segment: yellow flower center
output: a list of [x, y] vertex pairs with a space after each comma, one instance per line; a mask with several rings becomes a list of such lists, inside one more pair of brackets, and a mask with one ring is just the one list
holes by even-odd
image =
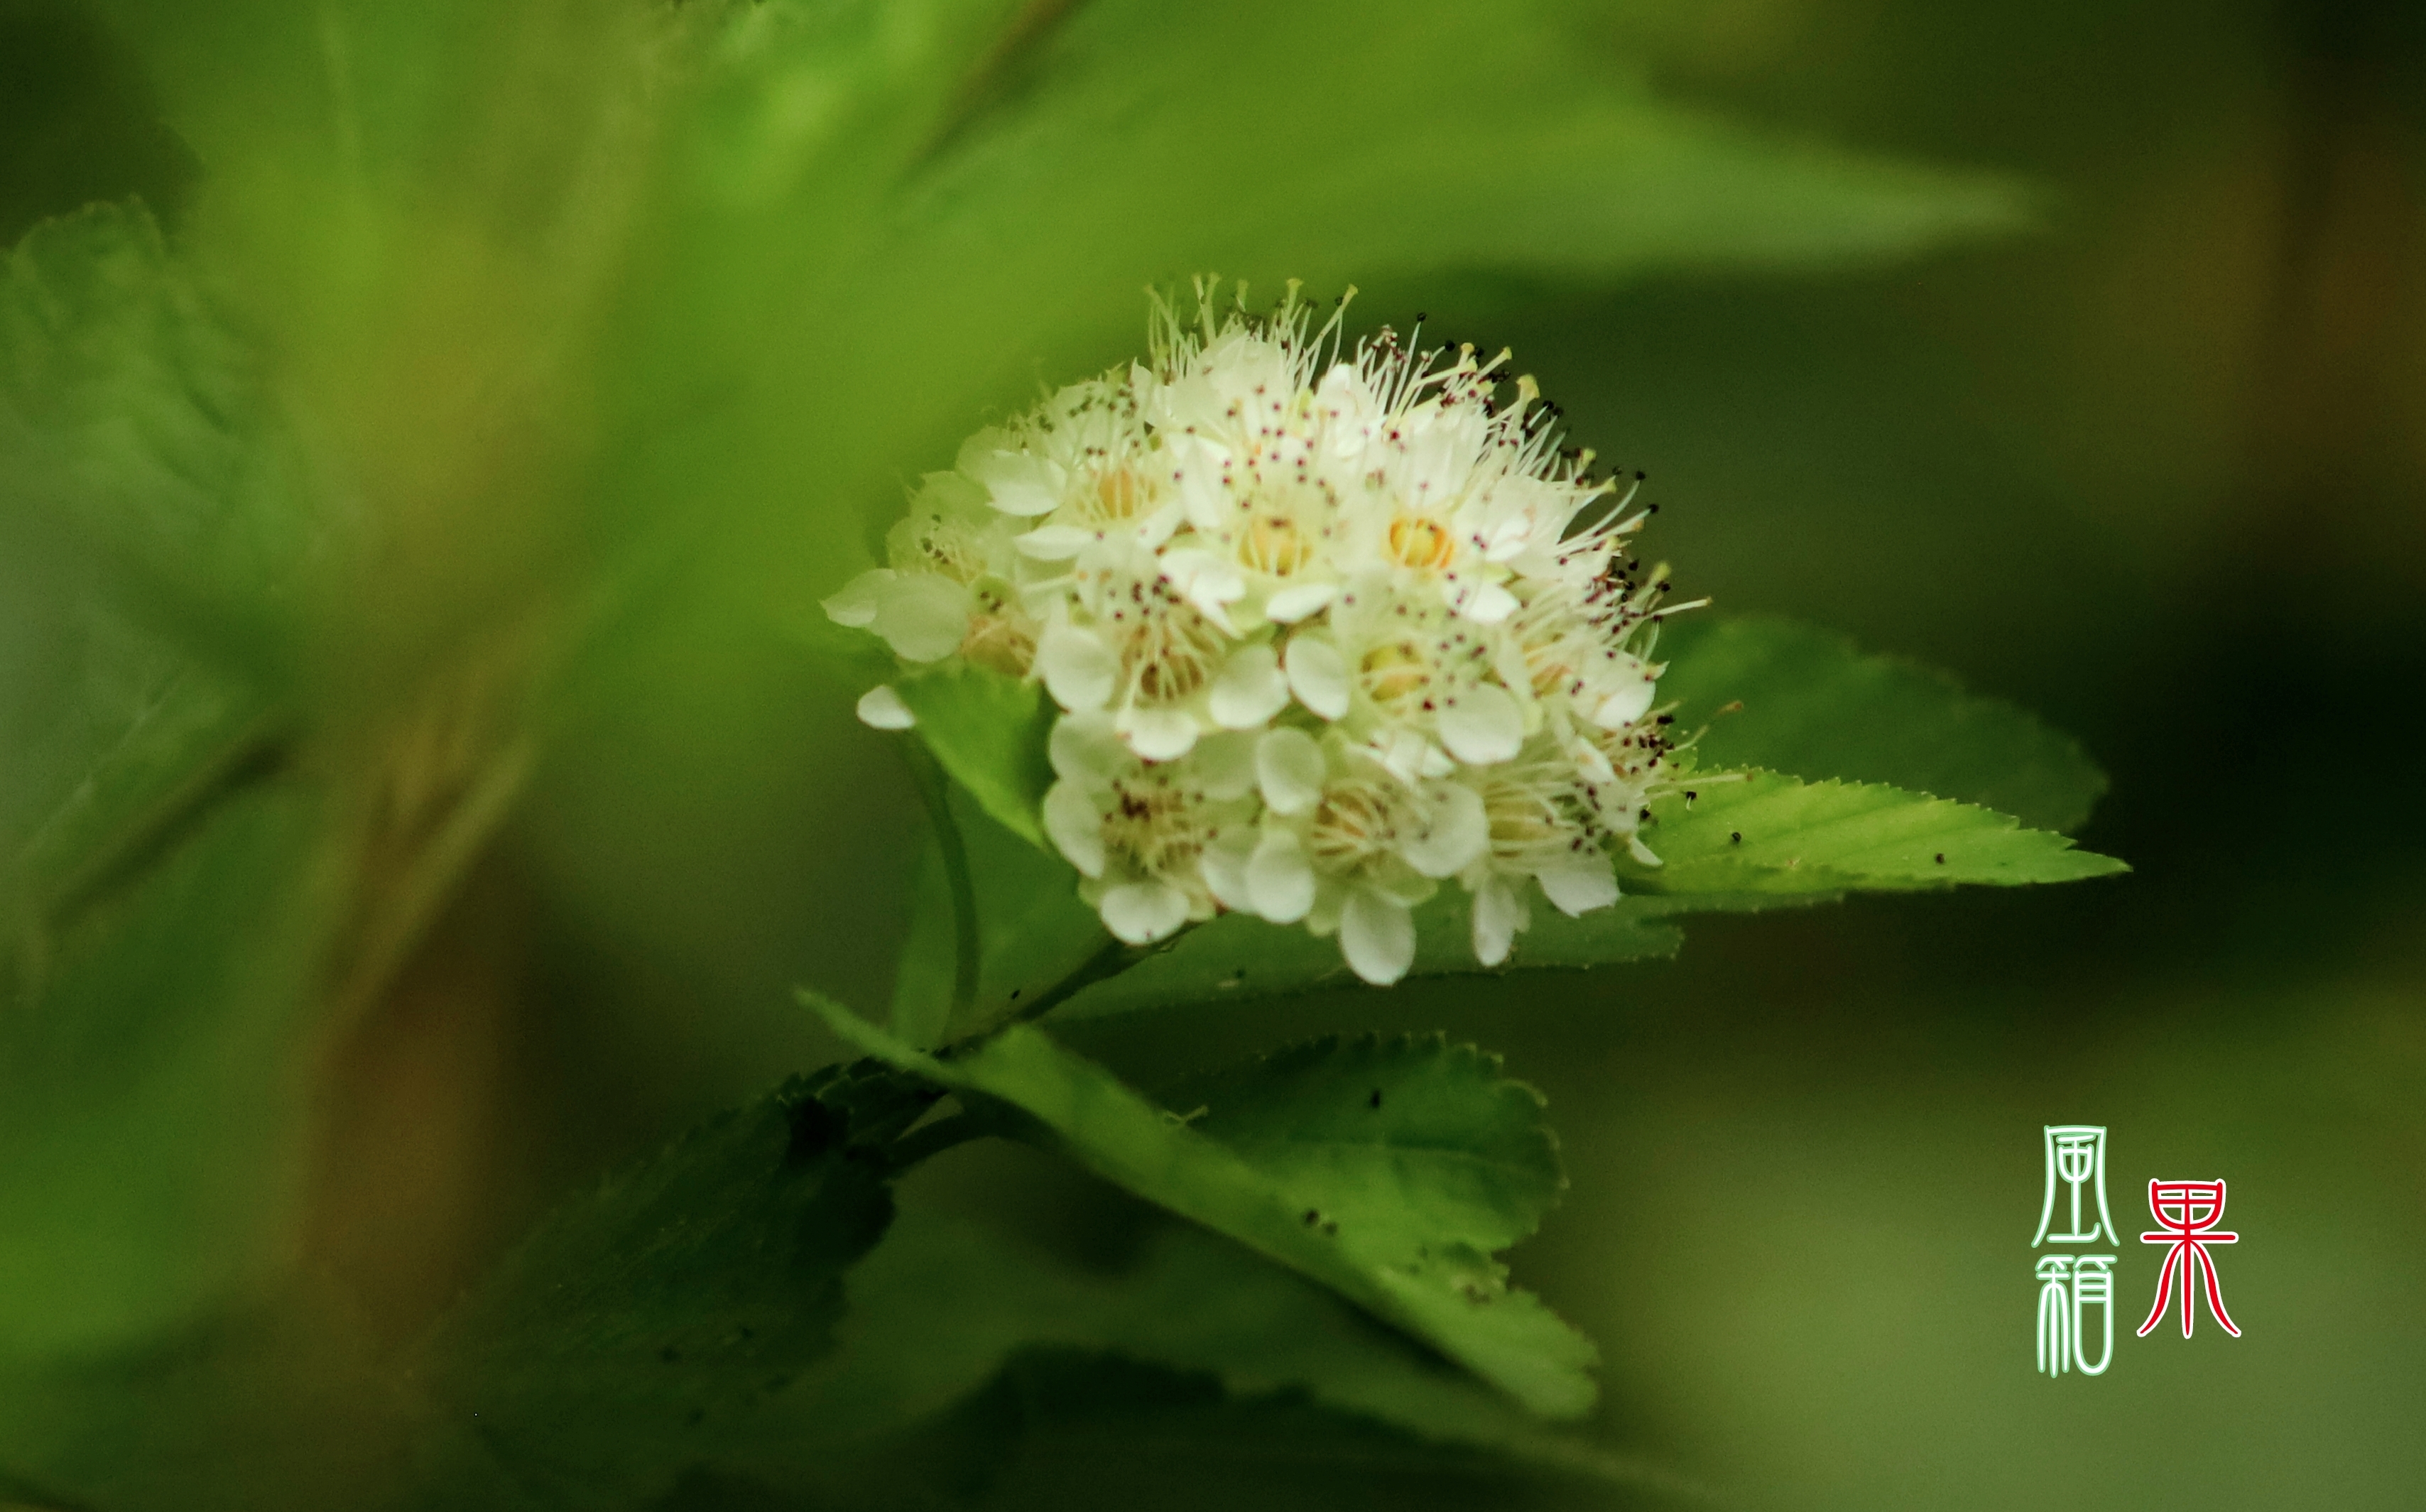
[[1394, 560], [1410, 568], [1436, 570], [1448, 567], [1454, 554], [1454, 540], [1448, 527], [1435, 519], [1415, 515], [1400, 515], [1390, 524], [1387, 537], [1389, 551]]
[[1366, 653], [1359, 664], [1362, 684], [1369, 696], [1380, 705], [1395, 710], [1422, 696], [1432, 681], [1430, 664], [1419, 643], [1408, 638], [1378, 645]]

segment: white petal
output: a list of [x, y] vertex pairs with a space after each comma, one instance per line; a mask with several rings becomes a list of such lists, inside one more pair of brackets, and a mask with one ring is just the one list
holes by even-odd
[[1504, 588], [1495, 583], [1485, 582], [1473, 589], [1462, 609], [1465, 616], [1479, 623], [1487, 625], [1501, 623], [1519, 607], [1516, 598]]
[[1646, 867], [1657, 868], [1664, 865], [1663, 859], [1648, 848], [1639, 834], [1629, 834], [1627, 839], [1629, 853], [1637, 862]]
[[964, 461], [963, 468], [988, 488], [994, 507], [1011, 515], [1033, 516], [1047, 513], [1059, 506], [1067, 478], [1060, 467], [1042, 458], [1006, 450], [994, 450]]
[[1185, 509], [1176, 499], [1164, 505], [1137, 525], [1134, 529], [1135, 538], [1142, 545], [1150, 548], [1160, 548], [1187, 520]]
[[1596, 785], [1609, 785], [1617, 782], [1616, 773], [1603, 754], [1588, 740], [1575, 739], [1569, 746], [1569, 755], [1587, 782]]
[[1083, 787], [1066, 779], [1056, 783], [1048, 789], [1043, 804], [1043, 824], [1048, 836], [1069, 862], [1087, 877], [1099, 877], [1104, 870], [1106, 858], [1102, 834], [1102, 816]]
[[1376, 736], [1372, 743], [1366, 748], [1368, 754], [1400, 781], [1412, 787], [1425, 774], [1428, 765], [1427, 756], [1437, 754], [1428, 740], [1410, 731], [1401, 730]]
[[1618, 729], [1641, 718], [1649, 709], [1656, 696], [1656, 684], [1646, 678], [1640, 681], [1628, 679], [1602, 698], [1592, 713], [1593, 722], [1604, 728]]
[[1400, 846], [1400, 854], [1419, 874], [1435, 879], [1455, 875], [1481, 854], [1489, 842], [1489, 825], [1480, 794], [1462, 784], [1446, 784], [1434, 796], [1435, 806], [1426, 828]]
[[1188, 896], [1175, 886], [1158, 880], [1125, 885], [1108, 889], [1099, 902], [1099, 913], [1114, 936], [1133, 945], [1152, 944], [1175, 933], [1187, 920], [1189, 909]]
[[957, 651], [967, 634], [972, 598], [966, 587], [940, 576], [926, 574], [898, 574], [880, 591], [872, 626], [903, 659], [919, 662], [936, 661]]
[[1014, 537], [1012, 544], [1021, 554], [1034, 560], [1046, 561], [1062, 561], [1075, 557], [1094, 540], [1093, 533], [1074, 526], [1043, 526]]
[[1048, 756], [1058, 777], [1081, 783], [1092, 791], [1108, 786], [1113, 773], [1128, 762], [1128, 755], [1121, 744], [1110, 716], [1097, 712], [1063, 716], [1054, 723], [1048, 738]]
[[1269, 809], [1284, 816], [1305, 812], [1319, 799], [1326, 772], [1325, 759], [1318, 742], [1303, 731], [1285, 726], [1263, 735], [1255, 750], [1255, 763], [1259, 789]]
[[1168, 708], [1143, 709], [1132, 707], [1120, 716], [1119, 727], [1125, 743], [1138, 756], [1150, 761], [1167, 761], [1187, 755], [1197, 742], [1199, 731], [1195, 718], [1185, 711]]
[[834, 594], [821, 601], [821, 607], [833, 622], [849, 627], [862, 628], [870, 626], [875, 619], [883, 586], [897, 576], [891, 568], [877, 568], [858, 575]]
[[891, 685], [879, 685], [868, 691], [857, 702], [856, 712], [862, 723], [879, 730], [899, 730], [913, 727], [915, 723], [914, 714]]
[[1541, 870], [1535, 874], [1548, 899], [1562, 912], [1572, 918], [1614, 902], [1619, 898], [1619, 889], [1608, 861], [1594, 853], [1590, 860], [1578, 856], [1577, 864]]
[[1298, 700], [1314, 712], [1327, 720], [1337, 720], [1347, 713], [1350, 702], [1350, 681], [1347, 665], [1337, 649], [1327, 641], [1302, 634], [1291, 637], [1284, 660], [1289, 684]]
[[1304, 925], [1312, 935], [1318, 938], [1329, 938], [1337, 932], [1348, 891], [1337, 880], [1317, 875], [1314, 903], [1304, 918]]
[[1239, 912], [1252, 911], [1253, 905], [1246, 873], [1251, 855], [1241, 836], [1223, 839], [1206, 847], [1200, 857], [1199, 870], [1208, 889], [1224, 908]]
[[978, 465], [983, 459], [998, 451], [1006, 450], [1017, 445], [1016, 439], [1001, 428], [990, 426], [982, 429], [966, 438], [958, 451], [955, 465], [960, 472], [974, 479]]
[[1246, 585], [1242, 577], [1230, 565], [1219, 562], [1191, 566], [1183, 561], [1174, 566], [1166, 556], [1164, 570], [1192, 607], [1226, 630], [1231, 626], [1226, 608], [1245, 595]]
[[1247, 731], [1221, 731], [1196, 739], [1191, 765], [1198, 784], [1207, 797], [1221, 802], [1244, 797], [1257, 786], [1257, 735]]
[[1344, 955], [1350, 967], [1363, 981], [1386, 987], [1403, 977], [1414, 960], [1415, 934], [1410, 911], [1389, 897], [1373, 889], [1361, 887], [1351, 892], [1346, 901], [1338, 933]]
[[1472, 922], [1473, 944], [1478, 961], [1485, 967], [1496, 967], [1504, 963], [1512, 950], [1513, 935], [1529, 926], [1529, 907], [1524, 898], [1507, 879], [1494, 875], [1474, 894]]
[[1063, 708], [1076, 711], [1101, 708], [1111, 697], [1117, 665], [1111, 650], [1098, 636], [1064, 623], [1049, 626], [1040, 639], [1034, 662], [1051, 694]]
[[1301, 583], [1285, 588], [1271, 594], [1266, 605], [1266, 617], [1278, 624], [1294, 624], [1318, 612], [1327, 607], [1337, 593], [1337, 585], [1331, 583]]
[[1441, 740], [1452, 756], [1470, 765], [1487, 765], [1506, 760], [1516, 755], [1523, 740], [1523, 715], [1520, 706], [1506, 690], [1486, 683], [1466, 690], [1446, 701], [1437, 717]]
[[1294, 832], [1276, 826], [1267, 831], [1248, 864], [1245, 876], [1249, 899], [1254, 911], [1272, 923], [1290, 924], [1305, 918], [1315, 902], [1316, 879], [1310, 864]]
[[1288, 704], [1289, 687], [1274, 651], [1268, 643], [1246, 646], [1232, 656], [1215, 680], [1210, 694], [1210, 711], [1215, 721], [1227, 728], [1241, 730], [1261, 726]]

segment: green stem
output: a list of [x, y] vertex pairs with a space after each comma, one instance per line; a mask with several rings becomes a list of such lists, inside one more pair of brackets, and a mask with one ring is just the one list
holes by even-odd
[[884, 1153], [896, 1172], [900, 1172], [947, 1149], [990, 1132], [989, 1124], [969, 1113], [962, 1111], [916, 1128], [893, 1141]]
[[1043, 992], [978, 1032], [970, 1033], [934, 1051], [937, 1059], [947, 1059], [995, 1036], [1013, 1026], [1037, 1020], [1095, 984], [1114, 976], [1152, 955], [1171, 948], [1180, 935], [1149, 947], [1130, 946], [1116, 939], [1108, 941], [1079, 966]]
[[972, 877], [962, 835], [949, 808], [949, 781], [930, 752], [914, 738], [905, 742], [908, 764], [937, 837], [949, 887], [954, 923], [955, 959], [950, 1023], [965, 1022], [978, 992], [981, 962], [978, 914]]

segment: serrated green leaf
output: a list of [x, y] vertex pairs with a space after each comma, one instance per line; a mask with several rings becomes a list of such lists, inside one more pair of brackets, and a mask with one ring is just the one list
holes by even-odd
[[1164, 1091], [1156, 1100], [1187, 1116], [1194, 1130], [1237, 1152], [1294, 1197], [1342, 1226], [1413, 1253], [1447, 1240], [1493, 1253], [1531, 1235], [1566, 1185], [1554, 1137], [1542, 1116], [1543, 1099], [1534, 1089], [1502, 1075], [1497, 1058], [1435, 1035], [1331, 1037], [1286, 1049], [1233, 1067], [1188, 1079]]
[[265, 785], [223, 799], [124, 890], [94, 902], [44, 957], [24, 958], [0, 1024], [0, 1357], [102, 1350], [187, 1320], [263, 1281], [285, 1255], [303, 1174], [299, 1131], [334, 892], [317, 800], [304, 789]]
[[932, 1101], [901, 1078], [833, 1068], [695, 1130], [664, 1151], [556, 1211], [449, 1315], [422, 1347], [418, 1367], [441, 1406], [423, 1450], [430, 1492], [443, 1505], [498, 1476], [539, 1494], [548, 1504], [636, 1504], [669, 1483], [685, 1463], [750, 1435], [755, 1416], [801, 1370], [830, 1350], [844, 1309], [842, 1275], [881, 1239], [891, 1218], [890, 1167], [881, 1146]]
[[1632, 884], [1681, 899], [1696, 893], [1833, 893], [1850, 890], [1910, 890], [1965, 883], [2005, 886], [2072, 881], [2124, 872], [2129, 868], [2114, 858], [2075, 849], [2072, 840], [2051, 832], [2021, 828], [2012, 818], [1987, 809], [1877, 784], [1810, 783], [1761, 771], [1741, 781], [1704, 784], [1692, 799], [1674, 793], [1655, 801], [1646, 837], [1666, 864], [1656, 870], [1630, 867]]
[[1017, 1026], [946, 1062], [923, 1055], [822, 1000], [809, 1000], [835, 1032], [861, 1051], [953, 1090], [1000, 1099], [1036, 1121], [1050, 1141], [1094, 1173], [1309, 1276], [1426, 1341], [1545, 1416], [1575, 1416], [1589, 1408], [1595, 1390], [1586, 1372], [1596, 1352], [1529, 1293], [1507, 1286], [1505, 1272], [1488, 1254], [1452, 1234], [1410, 1253], [1404, 1231], [1364, 1231], [1324, 1215], [1319, 1203], [1165, 1112], [1036, 1030]]
[[[1273, 925], [1250, 916], [1231, 914], [1196, 927], [1108, 980], [1087, 987], [1052, 1013], [1055, 1019], [1080, 1019], [1359, 986], [1334, 940], [1317, 939], [1301, 927]], [[1416, 909], [1417, 949], [1410, 978], [1432, 975], [1496, 975], [1539, 968], [1578, 969], [1675, 955], [1684, 935], [1673, 919], [1692, 913], [1763, 911], [1829, 901], [1827, 894], [1707, 893], [1685, 896], [1630, 893], [1610, 906], [1571, 919], [1535, 898], [1532, 928], [1518, 936], [1510, 959], [1496, 968], [1480, 966], [1471, 945], [1467, 901], [1462, 893], [1441, 895]]]
[[1053, 779], [1045, 743], [1056, 712], [1039, 685], [958, 660], [900, 675], [892, 684], [917, 718], [915, 734], [953, 779], [1000, 826], [1041, 849], [1045, 843], [1039, 819], [1043, 795]]
[[37, 227], [8, 256], [0, 280], [0, 529], [16, 542], [84, 564], [119, 587], [118, 599], [254, 658], [274, 657], [281, 602], [320, 530], [305, 502], [257, 361], [211, 311], [141, 206], [101, 204]]
[[1660, 696], [1678, 700], [1678, 727], [1708, 726], [1696, 750], [1705, 767], [1721, 770], [1762, 768], [1805, 778], [1881, 783], [2010, 813], [2029, 827], [2068, 832], [2084, 822], [2108, 781], [2075, 741], [2014, 705], [1967, 692], [1942, 673], [1895, 658], [1863, 653], [1842, 635], [1784, 620], [1686, 617], [1664, 629], [1658, 649], [1669, 666], [1660, 682]]

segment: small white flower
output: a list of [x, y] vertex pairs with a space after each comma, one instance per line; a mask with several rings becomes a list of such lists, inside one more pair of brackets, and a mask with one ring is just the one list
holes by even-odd
[[[1027, 413], [969, 438], [953, 472], [930, 476], [887, 544], [887, 561], [826, 601], [833, 619], [880, 634], [906, 663], [963, 658], [1042, 684], [1059, 709], [1043, 826], [1115, 936], [1143, 945], [1227, 909], [1338, 937], [1346, 962], [1367, 982], [1398, 981], [1415, 958], [1415, 909], [1452, 879], [1470, 895], [1473, 949], [1486, 966], [1504, 962], [1530, 918], [1533, 890], [1571, 915], [1615, 901], [1614, 847], [1656, 866], [1639, 832], [1646, 800], [1674, 785], [1676, 745], [1665, 736], [1651, 647], [1667, 592], [1664, 570], [1641, 574], [1625, 549], [1648, 512], [1628, 514], [1585, 452], [1561, 453], [1537, 387], [1471, 350], [1411, 351], [1390, 333], [1344, 351], [1337, 316], [1317, 332], [1294, 292], [1270, 318], [1218, 314], [1202, 287], [1194, 324], [1158, 304], [1151, 359], [1059, 390]], [[881, 728], [909, 728], [912, 711], [889, 687], [862, 700], [861, 718]]]
[[1049, 748], [1057, 778], [1043, 801], [1046, 834], [1083, 876], [1080, 890], [1117, 937], [1133, 944], [1154, 943], [1189, 922], [1210, 918], [1222, 904], [1221, 894], [1241, 898], [1244, 888], [1227, 884], [1244, 866], [1254, 829], [1254, 756], [1250, 738], [1229, 736], [1202, 741], [1185, 759], [1147, 762], [1127, 749], [1108, 715], [1096, 712], [1065, 716], [1054, 726]]

